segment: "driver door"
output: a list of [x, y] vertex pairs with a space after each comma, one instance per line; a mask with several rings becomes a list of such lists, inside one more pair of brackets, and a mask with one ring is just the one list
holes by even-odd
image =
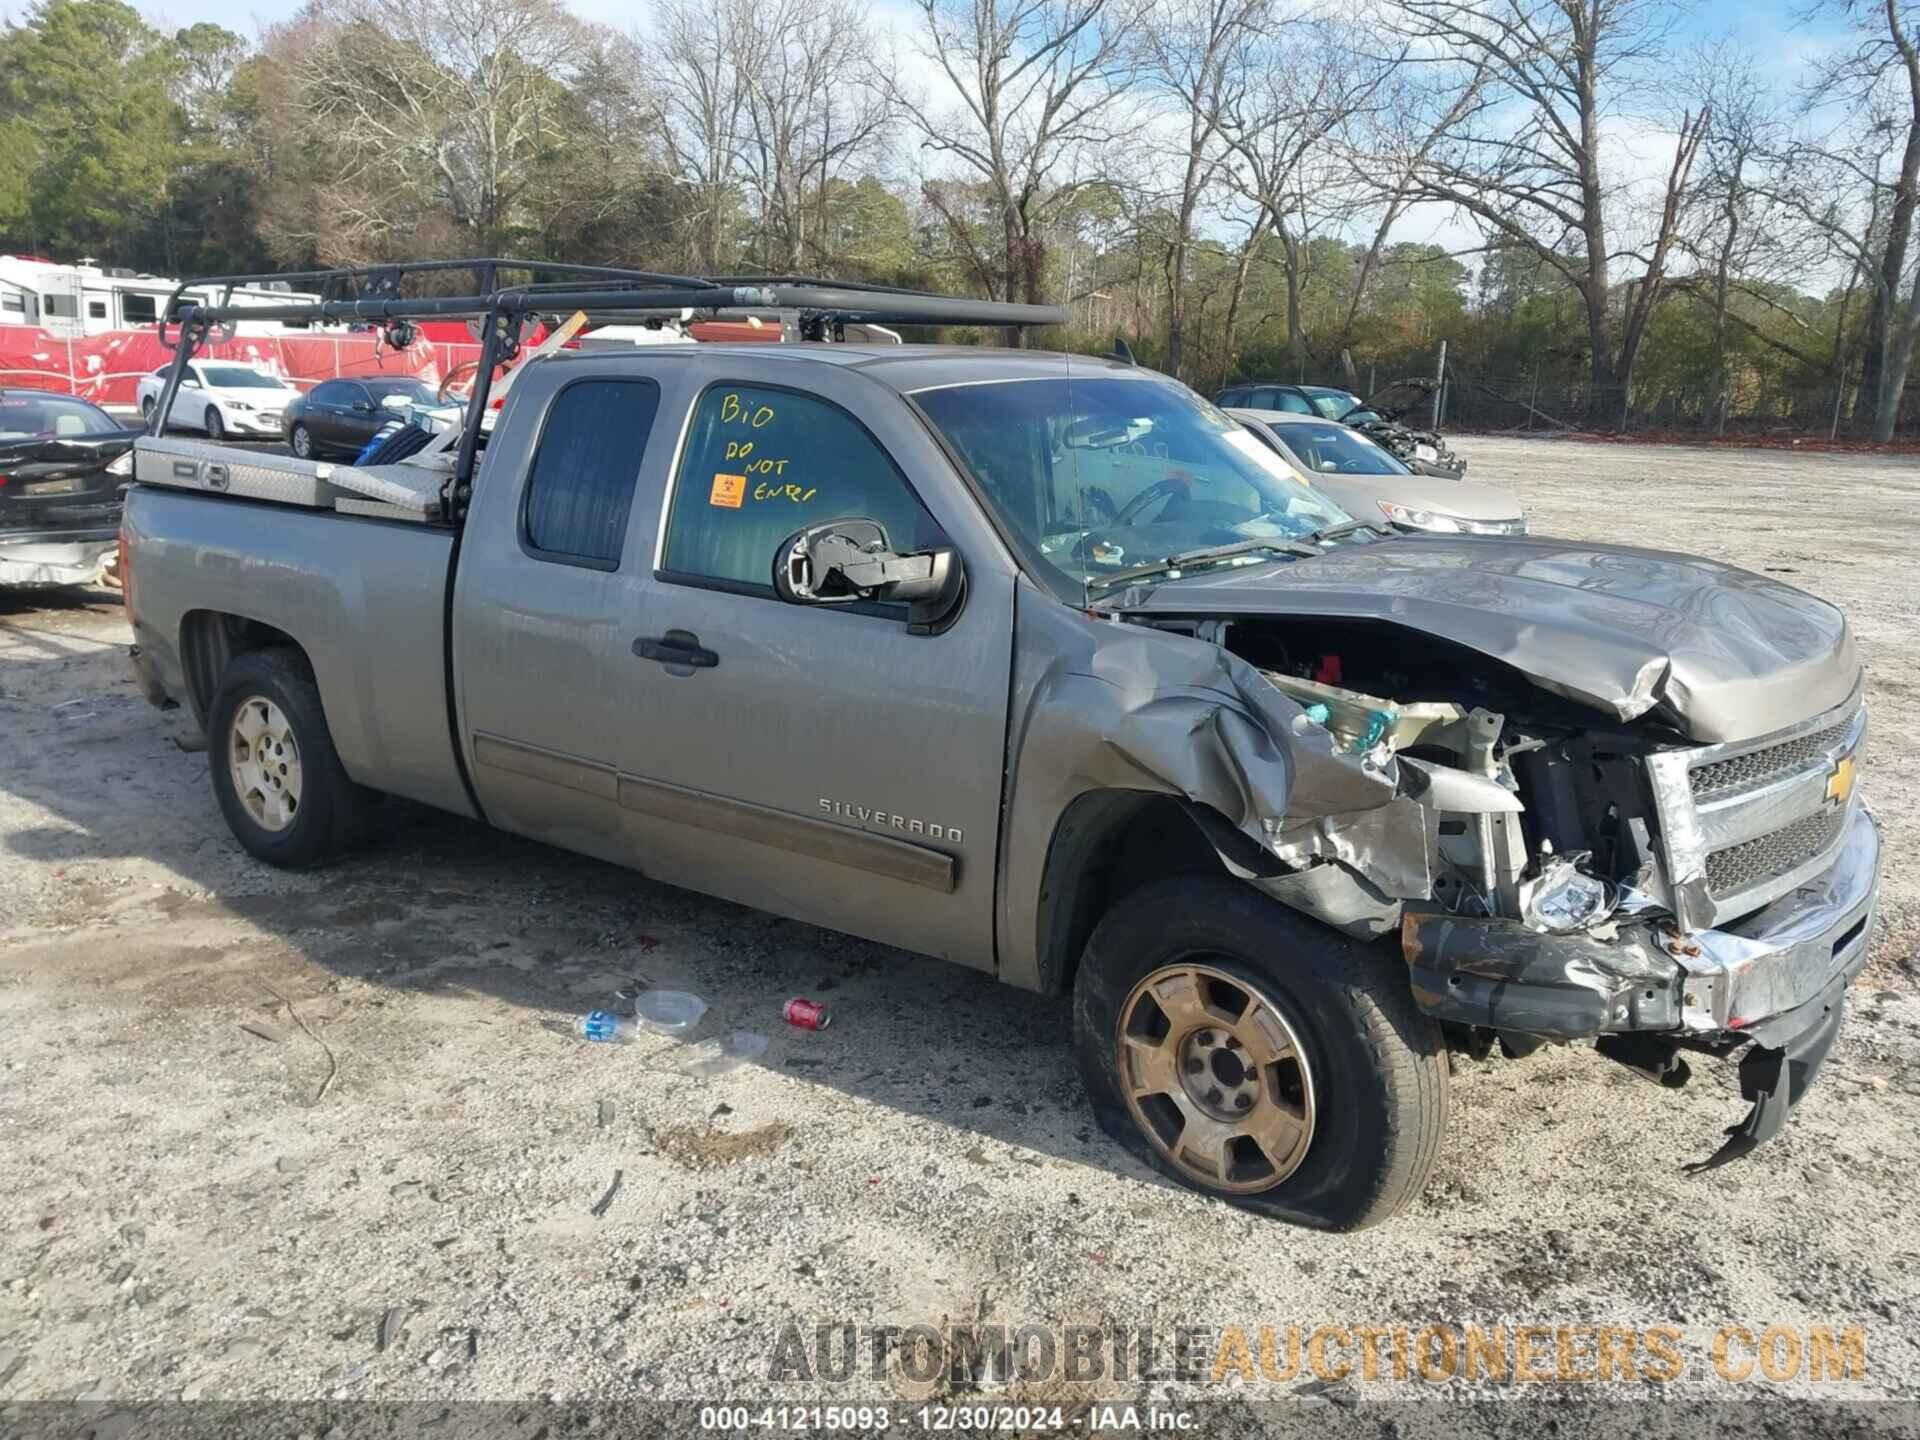
[[741, 363], [693, 396], [686, 437], [666, 500], [651, 582], [633, 619], [634, 643], [666, 644], [706, 663], [632, 655], [613, 678], [635, 723], [621, 736], [622, 808], [648, 872], [759, 907], [986, 969], [993, 964], [992, 910], [1013, 628], [1011, 577], [961, 545], [969, 591], [957, 620], [941, 634], [910, 634], [904, 604], [790, 604], [775, 597], [771, 572], [781, 542], [803, 526], [856, 516], [880, 522], [895, 552], [920, 550], [964, 534], [957, 514], [936, 515], [930, 505], [957, 497], [955, 478], [899, 397], [836, 369], [808, 377], [804, 392], [756, 377]]

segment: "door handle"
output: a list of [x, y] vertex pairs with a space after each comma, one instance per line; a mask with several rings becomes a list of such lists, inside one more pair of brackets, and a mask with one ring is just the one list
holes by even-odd
[[701, 647], [697, 636], [688, 631], [675, 629], [656, 639], [642, 637], [633, 641], [632, 650], [637, 657], [656, 661], [671, 667], [710, 668], [717, 666], [719, 658], [715, 652]]

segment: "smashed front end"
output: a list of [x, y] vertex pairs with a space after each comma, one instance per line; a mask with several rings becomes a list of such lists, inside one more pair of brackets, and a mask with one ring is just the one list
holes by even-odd
[[1767, 733], [1730, 743], [1692, 744], [1670, 709], [1636, 702], [1640, 714], [1621, 720], [1540, 687], [1516, 667], [1443, 640], [1363, 623], [1270, 617], [1149, 622], [1218, 646], [1244, 694], [1258, 680], [1270, 688], [1266, 724], [1287, 740], [1293, 777], [1285, 812], [1260, 818], [1261, 860], [1220, 851], [1243, 878], [1280, 901], [1357, 937], [1397, 935], [1417, 1001], [1465, 1047], [1525, 1053], [1545, 1041], [1583, 1041], [1663, 1085], [1685, 1083], [1688, 1053], [1740, 1058], [1742, 1089], [1754, 1108], [1709, 1164], [1732, 1158], [1774, 1135], [1812, 1080], [1839, 1029], [1848, 984], [1866, 962], [1874, 912], [1881, 839], [1855, 784], [1867, 723], [1859, 688], [1841, 704]]

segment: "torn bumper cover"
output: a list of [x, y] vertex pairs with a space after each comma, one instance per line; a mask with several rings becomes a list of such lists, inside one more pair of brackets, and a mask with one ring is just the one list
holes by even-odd
[[1620, 924], [1612, 941], [1587, 933], [1539, 934], [1517, 921], [1407, 912], [1402, 919], [1402, 943], [1418, 1004], [1441, 1021], [1568, 1040], [1640, 1032], [1648, 1039], [1712, 1050], [1748, 1044], [1741, 1062], [1742, 1091], [1754, 1108], [1708, 1165], [1723, 1163], [1774, 1136], [1813, 1081], [1839, 1029], [1848, 985], [1866, 963], [1873, 927], [1881, 844], [1877, 823], [1863, 805], [1856, 808], [1835, 861], [1826, 871], [1733, 926], [1676, 937], [1660, 934], [1654, 923]]
[[0, 588], [28, 588], [88, 585], [96, 582], [114, 553], [117, 532], [108, 532], [106, 536], [42, 542], [16, 542], [0, 540]]

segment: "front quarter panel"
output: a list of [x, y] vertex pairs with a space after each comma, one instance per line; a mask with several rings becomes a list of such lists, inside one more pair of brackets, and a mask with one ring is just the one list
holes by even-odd
[[1128, 791], [1175, 797], [1196, 806], [1212, 832], [1230, 828], [1243, 855], [1265, 850], [1280, 821], [1377, 809], [1396, 799], [1397, 774], [1335, 753], [1325, 727], [1295, 723], [1305, 712], [1244, 662], [1214, 644], [1145, 626], [1113, 623], [1073, 609], [1023, 581], [1017, 590], [1014, 680], [1009, 719], [1009, 799], [1006, 809], [999, 925], [1002, 978], [1024, 988], [1045, 990], [1057, 979], [1043, 950], [1048, 860], [1063, 818], [1081, 797], [1100, 791]]

